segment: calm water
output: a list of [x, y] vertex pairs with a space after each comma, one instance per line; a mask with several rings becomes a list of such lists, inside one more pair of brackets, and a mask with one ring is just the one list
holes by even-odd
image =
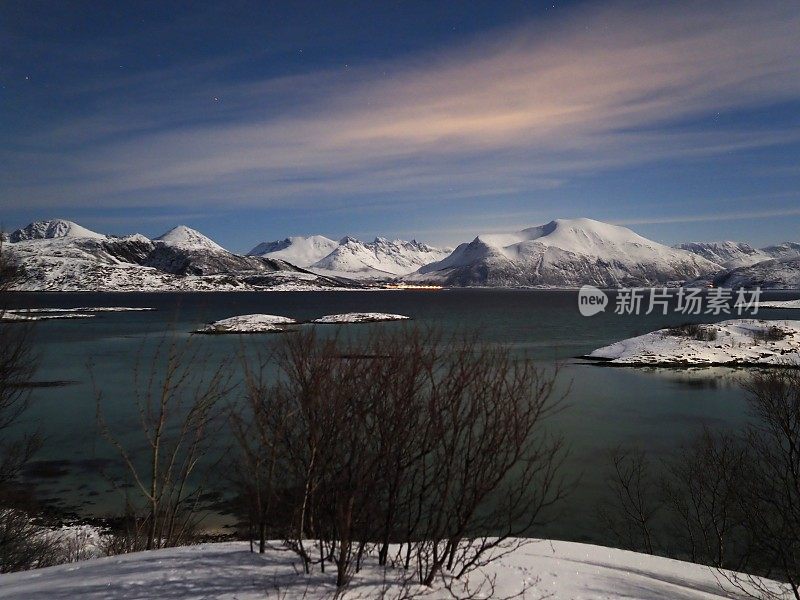
[[[600, 346], [670, 324], [711, 319], [678, 315], [622, 316], [604, 313], [587, 319], [578, 314], [575, 291], [451, 290], [439, 292], [413, 291], [162, 294], [19, 294], [16, 307], [145, 306], [157, 308], [152, 312], [99, 313], [94, 319], [48, 321], [36, 325], [35, 340], [42, 361], [37, 380], [74, 382], [69, 385], [36, 389], [25, 426], [37, 426], [47, 435], [47, 443], [27, 477], [43, 496], [85, 514], [104, 515], [119, 507], [119, 498], [96, 473], [96, 465], [110, 455], [108, 448], [95, 442], [96, 388], [102, 390], [107, 417], [119, 431], [134, 431], [136, 419], [131, 392], [133, 370], [138, 361], [146, 363], [167, 330], [188, 341], [190, 331], [203, 323], [239, 314], [261, 312], [305, 319], [338, 312], [373, 311], [407, 314], [421, 324], [433, 324], [448, 330], [478, 327], [487, 339], [509, 344], [547, 365], [562, 361], [561, 387], [570, 386], [569, 409], [552, 422], [553, 428], [563, 433], [572, 449], [568, 467], [573, 475], [581, 474], [581, 483], [565, 506], [565, 514], [542, 532], [550, 536], [581, 540], [602, 540], [592, 509], [603, 489], [601, 474], [605, 466], [604, 452], [617, 444], [639, 444], [659, 456], [682, 442], [704, 424], [737, 428], [746, 418], [744, 397], [736, 382], [741, 373], [730, 369], [642, 370], [597, 367], [574, 358]], [[234, 357], [244, 341], [236, 336], [190, 336], [215, 358]], [[354, 335], [364, 335], [371, 328], [400, 327], [393, 323], [344, 326]], [[791, 311], [761, 310], [763, 318], [791, 318]], [[244, 343], [249, 347], [270, 343], [268, 336], [249, 336]], [[796, 293], [765, 296], [786, 299], [799, 297]]]

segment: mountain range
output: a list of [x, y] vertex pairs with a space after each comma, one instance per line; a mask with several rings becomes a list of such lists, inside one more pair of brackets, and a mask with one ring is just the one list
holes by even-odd
[[179, 226], [152, 240], [140, 234], [118, 237], [96, 233], [69, 221], [56, 220], [33, 223], [10, 234], [4, 246], [21, 267], [22, 278], [15, 288], [24, 291], [191, 291], [272, 289], [283, 290], [344, 288], [357, 286], [354, 282], [321, 276], [281, 260], [232, 254], [199, 232], [184, 226]]
[[39, 221], [3, 236], [4, 246], [21, 265], [24, 275], [18, 289], [56, 291], [277, 290], [357, 288], [391, 280], [449, 286], [531, 287], [575, 288], [587, 284], [603, 287], [633, 287], [688, 284], [773, 289], [800, 289], [800, 243], [790, 242], [758, 249], [741, 242], [693, 242], [670, 247], [640, 236], [628, 228], [584, 218], [558, 220], [512, 233], [484, 234], [453, 249], [433, 247], [419, 242], [378, 238], [366, 243], [348, 236], [337, 241], [318, 235], [260, 243], [245, 255], [234, 254], [196, 230], [181, 225], [152, 240], [138, 234], [122, 237], [99, 234], [67, 220]]
[[371, 242], [364, 242], [349, 236], [337, 241], [321, 236], [293, 237], [278, 241], [261, 243], [247, 254], [270, 258], [279, 258], [323, 275], [369, 280], [382, 280], [410, 274], [426, 264], [443, 259], [452, 252], [452, 248], [437, 248], [415, 241], [393, 240], [377, 237]]

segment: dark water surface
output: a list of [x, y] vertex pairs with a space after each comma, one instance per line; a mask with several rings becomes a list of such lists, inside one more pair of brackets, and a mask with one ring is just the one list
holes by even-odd
[[[447, 331], [478, 327], [486, 339], [505, 343], [547, 365], [562, 361], [560, 389], [569, 389], [569, 408], [552, 421], [553, 430], [563, 433], [571, 448], [567, 469], [582, 480], [565, 505], [565, 514], [538, 534], [577, 540], [603, 541], [603, 534], [596, 522], [594, 508], [603, 490], [601, 475], [606, 461], [604, 452], [618, 444], [639, 444], [658, 457], [683, 442], [704, 424], [738, 428], [746, 418], [745, 398], [737, 383], [743, 372], [730, 369], [648, 370], [597, 367], [574, 358], [606, 344], [672, 324], [730, 319], [729, 315], [688, 317], [679, 314], [619, 316], [610, 311], [586, 319], [578, 313], [575, 292], [528, 290], [446, 290], [434, 291], [290, 292], [163, 294], [18, 294], [14, 307], [145, 306], [157, 309], [151, 312], [98, 313], [94, 319], [45, 321], [36, 324], [34, 337], [42, 361], [36, 380], [75, 382], [70, 385], [34, 388], [34, 403], [26, 418], [26, 427], [39, 427], [48, 441], [27, 475], [42, 495], [86, 515], [103, 515], [119, 508], [119, 497], [97, 473], [97, 466], [113, 454], [95, 438], [96, 388], [102, 391], [107, 418], [120, 432], [134, 432], [137, 420], [132, 393], [133, 372], [137, 363], [145, 365], [167, 332], [197, 343], [215, 359], [234, 358], [241, 349], [270, 344], [271, 336], [190, 336], [189, 332], [203, 323], [239, 314], [269, 313], [303, 320], [334, 313], [360, 311], [400, 313], [410, 316], [419, 324], [439, 326]], [[355, 337], [367, 334], [373, 328], [401, 328], [399, 323], [342, 326]], [[800, 311], [760, 310], [759, 318], [800, 318]], [[793, 299], [799, 295], [774, 293], [764, 298]], [[232, 520], [220, 517], [221, 524]]]

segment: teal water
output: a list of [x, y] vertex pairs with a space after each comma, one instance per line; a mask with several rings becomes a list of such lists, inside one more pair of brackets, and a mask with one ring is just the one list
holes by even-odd
[[[603, 533], [596, 522], [594, 508], [603, 492], [602, 476], [608, 450], [617, 445], [639, 444], [655, 456], [663, 456], [705, 425], [737, 428], [747, 419], [744, 395], [738, 384], [742, 372], [729, 369], [649, 370], [601, 367], [575, 358], [603, 345], [665, 326], [690, 321], [722, 320], [731, 316], [688, 318], [680, 314], [618, 316], [609, 311], [586, 319], [578, 313], [575, 291], [447, 290], [436, 291], [298, 292], [171, 294], [20, 294], [14, 299], [16, 307], [147, 306], [157, 309], [151, 312], [99, 313], [94, 319], [42, 321], [35, 326], [35, 346], [40, 355], [39, 381], [71, 381], [70, 385], [37, 388], [23, 427], [41, 429], [47, 443], [26, 476], [42, 497], [84, 515], [103, 516], [119, 509], [120, 497], [97, 472], [97, 467], [113, 454], [105, 444], [97, 443], [95, 419], [98, 392], [102, 393], [104, 411], [110, 423], [133, 448], [139, 443], [136, 433], [137, 418], [133, 396], [133, 373], [137, 364], [145, 367], [165, 335], [191, 342], [210, 356], [210, 362], [234, 359], [240, 351], [253, 352], [274, 342], [275, 336], [191, 336], [189, 332], [203, 323], [235, 315], [260, 312], [304, 319], [340, 312], [373, 311], [406, 314], [422, 325], [435, 325], [446, 331], [477, 328], [484, 338], [506, 344], [535, 358], [543, 366], [561, 365], [559, 389], [569, 390], [568, 409], [552, 420], [552, 430], [564, 435], [571, 450], [566, 469], [580, 482], [564, 506], [563, 515], [537, 533], [566, 539], [602, 541]], [[353, 336], [366, 335], [371, 329], [401, 327], [398, 323], [342, 326]], [[758, 317], [791, 319], [790, 311], [761, 310]], [[768, 297], [795, 298], [798, 294], [774, 294]], [[218, 524], [231, 522], [222, 515]]]

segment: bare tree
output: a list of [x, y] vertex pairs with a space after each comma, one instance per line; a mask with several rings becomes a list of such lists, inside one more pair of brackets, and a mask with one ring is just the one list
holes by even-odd
[[0, 488], [16, 478], [22, 468], [39, 448], [41, 444], [41, 438], [37, 433], [12, 435], [12, 429], [28, 408], [30, 403], [30, 384], [36, 369], [37, 357], [32, 347], [32, 332], [30, 322], [3, 322], [3, 316], [8, 308], [10, 291], [20, 275], [19, 267], [0, 241]]
[[267, 376], [271, 354], [265, 359], [258, 353], [241, 353], [244, 373], [244, 402], [232, 405], [229, 413], [231, 428], [236, 443], [233, 460], [229, 461], [228, 478], [235, 492], [234, 505], [237, 512], [246, 519], [251, 547], [253, 538], [257, 535], [259, 543], [259, 553], [265, 553], [268, 533], [279, 538], [285, 537], [288, 533], [285, 527], [288, 519], [287, 497], [283, 492], [283, 477], [286, 470], [286, 455], [283, 444], [291, 418], [286, 411], [278, 409], [270, 395], [272, 381]]
[[[512, 356], [508, 349], [481, 343], [473, 336], [444, 340], [437, 331], [408, 328], [398, 332], [375, 334], [362, 342], [320, 337], [313, 329], [286, 338], [276, 354], [277, 380], [272, 386], [248, 385], [247, 417], [236, 420], [245, 466], [266, 484], [252, 495], [289, 498], [290, 543], [308, 566], [334, 564], [338, 586], [345, 586], [366, 555], [375, 553], [383, 566], [392, 561], [416, 571], [419, 582], [429, 585], [443, 572], [459, 577], [493, 559], [516, 544], [509, 539], [530, 530], [566, 492], [559, 471], [564, 452], [560, 438], [546, 436], [541, 425], [562, 405], [553, 392], [554, 377], [536, 369], [529, 359]], [[402, 550], [393, 558], [388, 552], [392, 543]]]
[[677, 555], [682, 558], [687, 557], [694, 562], [739, 570], [745, 566], [749, 547], [746, 532], [741, 525], [741, 513], [739, 509], [740, 490], [746, 454], [745, 446], [734, 436], [728, 433], [717, 433], [706, 428], [689, 444], [683, 447], [667, 462], [662, 485], [664, 493], [666, 509], [671, 513], [678, 539]]
[[37, 357], [32, 348], [30, 322], [5, 322], [4, 316], [9, 306], [9, 293], [20, 276], [20, 268], [3, 244], [0, 237], [0, 573], [52, 564], [54, 556], [51, 540], [44, 539], [37, 535], [38, 527], [33, 524], [30, 501], [20, 502], [18, 495], [13, 493], [13, 486], [23, 468], [41, 446], [41, 436], [37, 433], [23, 433], [16, 429], [30, 404], [30, 384], [36, 368]]
[[[116, 450], [126, 477], [113, 480], [125, 494], [128, 530], [134, 534], [134, 540], [126, 545], [132, 549], [149, 549], [179, 545], [190, 539], [198, 522], [198, 509], [210, 467], [206, 461], [220, 423], [221, 403], [230, 390], [231, 374], [227, 364], [210, 365], [207, 357], [188, 342], [182, 343], [164, 337], [148, 369], [137, 366], [134, 375], [133, 395], [139, 418], [138, 441], [125, 443], [125, 434], [113, 430], [104, 415], [102, 391], [97, 392], [97, 422], [101, 436]], [[120, 484], [132, 483], [131, 488]]]
[[[743, 515], [743, 524], [749, 534], [754, 567], [760, 573], [787, 583], [794, 598], [800, 599], [800, 371], [793, 369], [771, 369], [755, 374], [746, 384], [753, 421], [743, 436], [746, 449], [745, 464], [738, 484], [740, 509]], [[748, 575], [724, 574], [729, 581], [753, 597], [765, 599], [785, 597], [785, 591]]]
[[614, 538], [617, 544], [626, 549], [654, 554], [657, 546], [655, 531], [655, 523], [663, 507], [658, 491], [658, 480], [653, 476], [649, 459], [641, 449], [617, 447], [610, 452], [611, 470], [605, 479], [610, 493], [610, 500], [604, 502], [599, 506], [598, 515]]

